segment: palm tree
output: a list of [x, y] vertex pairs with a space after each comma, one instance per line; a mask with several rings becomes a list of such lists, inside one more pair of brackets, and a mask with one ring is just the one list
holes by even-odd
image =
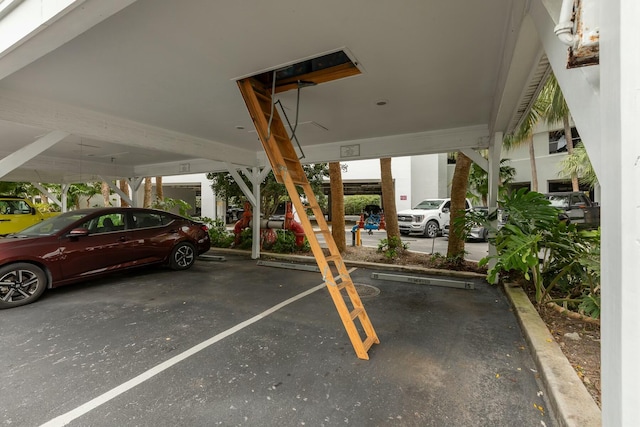
[[[119, 187], [122, 192], [128, 197], [130, 196], [129, 190], [129, 186], [126, 180], [119, 180]], [[124, 198], [121, 198], [121, 206], [124, 207], [128, 207], [129, 205], [125, 200]]]
[[111, 205], [110, 199], [111, 191], [109, 184], [107, 182], [103, 181], [101, 184], [101, 193], [103, 198], [104, 206], [106, 207]]
[[344, 191], [340, 163], [338, 162], [329, 162], [329, 175], [331, 191], [331, 225], [332, 235], [338, 249], [342, 254], [346, 249], [344, 197]]
[[392, 241], [392, 238], [396, 238], [399, 243], [400, 241], [400, 233], [398, 224], [397, 211], [395, 199], [395, 192], [391, 167], [391, 158], [380, 158], [381, 178], [382, 200], [382, 206], [384, 210], [384, 215], [387, 238], [388, 242]]
[[[569, 157], [573, 156], [574, 150], [570, 121], [570, 111], [556, 78], [554, 74], [552, 73], [546, 83], [540, 95], [540, 97], [545, 99], [546, 107], [543, 113], [547, 123], [551, 124], [559, 122], [563, 122], [564, 133], [567, 146], [567, 152]], [[574, 169], [568, 173], [571, 178], [572, 186], [572, 191], [579, 191], [579, 184], [578, 175]]]
[[529, 152], [532, 178], [531, 183], [531, 190], [538, 192], [538, 184], [537, 171], [533, 141], [533, 131], [534, 127], [543, 115], [547, 108], [547, 98], [539, 96], [536, 100], [533, 105], [524, 118], [520, 126], [514, 133], [505, 135], [503, 141], [505, 149], [510, 150], [525, 143], [529, 148]]
[[156, 189], [156, 197], [158, 201], [162, 201], [164, 200], [163, 187], [162, 180], [162, 176], [157, 176], [155, 177]]
[[470, 168], [472, 160], [461, 152], [458, 152], [452, 181], [451, 196], [450, 219], [450, 229], [447, 253], [447, 258], [454, 258], [463, 259], [465, 251], [465, 238], [464, 234], [458, 227], [464, 227], [464, 222], [456, 219], [465, 215], [465, 202], [468, 186]]
[[152, 181], [151, 177], [145, 177], [144, 184], [144, 193], [143, 206], [144, 208], [148, 208], [152, 206], [153, 201], [152, 194]]
[[562, 170], [561, 170], [560, 174], [566, 176], [578, 176], [579, 182], [592, 188], [598, 183], [598, 179], [592, 166], [585, 148], [583, 144], [578, 144], [573, 150], [572, 154], [563, 159], [561, 163]]
[[[474, 162], [471, 166], [469, 177], [469, 190], [468, 197], [471, 199], [475, 199], [474, 203], [478, 201], [478, 196], [482, 206], [488, 206], [488, 173]], [[499, 178], [499, 192], [504, 192], [506, 188], [505, 186], [513, 181], [516, 171], [513, 167], [508, 165], [509, 159], [500, 159]]]

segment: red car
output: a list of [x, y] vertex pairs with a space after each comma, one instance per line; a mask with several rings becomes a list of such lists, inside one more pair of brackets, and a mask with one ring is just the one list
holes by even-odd
[[110, 208], [86, 209], [71, 211], [41, 222], [22, 231], [0, 239], [0, 310], [34, 302], [48, 288], [52, 288], [138, 266], [153, 264], [165, 264], [175, 270], [188, 269], [193, 265], [197, 256], [209, 250], [210, 244], [208, 229], [204, 224], [167, 212], [149, 209], [116, 207]]

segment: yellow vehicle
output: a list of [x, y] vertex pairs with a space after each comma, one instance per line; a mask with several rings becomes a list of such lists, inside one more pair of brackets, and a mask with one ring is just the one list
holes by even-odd
[[28, 199], [12, 196], [0, 196], [0, 235], [5, 235], [18, 232], [32, 225], [57, 214], [57, 212], [47, 213], [39, 212]]

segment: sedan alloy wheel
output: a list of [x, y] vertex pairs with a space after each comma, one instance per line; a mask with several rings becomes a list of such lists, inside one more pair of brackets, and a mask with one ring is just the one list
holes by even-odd
[[0, 309], [18, 306], [27, 304], [38, 298], [45, 290], [47, 283], [46, 275], [42, 269], [32, 264], [26, 263], [15, 263], [0, 268]]

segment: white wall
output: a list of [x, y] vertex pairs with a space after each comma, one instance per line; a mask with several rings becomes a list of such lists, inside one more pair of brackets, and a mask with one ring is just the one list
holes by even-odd
[[[395, 184], [396, 206], [398, 211], [411, 208], [425, 198], [444, 197], [448, 193], [446, 177], [446, 154], [438, 154], [409, 157], [401, 157], [393, 158], [391, 164], [393, 177]], [[347, 172], [343, 172], [342, 181], [357, 180], [363, 180], [380, 181], [380, 163], [378, 159], [344, 162], [347, 166]]]
[[194, 185], [200, 187], [201, 199], [201, 216], [214, 219], [219, 218], [224, 218], [225, 213], [223, 205], [216, 216], [216, 199], [210, 186], [210, 181], [207, 179], [206, 174], [188, 174], [190, 175], [167, 176], [163, 177], [163, 187], [165, 196], [184, 200], [195, 207], [194, 191], [180, 188], [180, 185]]

